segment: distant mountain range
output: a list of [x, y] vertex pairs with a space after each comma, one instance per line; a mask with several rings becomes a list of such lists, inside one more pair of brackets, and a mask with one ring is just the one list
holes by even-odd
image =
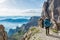
[[[16, 33], [20, 32], [21, 33], [22, 32], [23, 33], [27, 32], [30, 27], [34, 26], [38, 26], [38, 19], [40, 19], [40, 16], [35, 16], [31, 17], [28, 23], [24, 24], [20, 27], [16, 27], [16, 29], [10, 29], [8, 33], [9, 36], [11, 36], [15, 34]], [[25, 20], [20, 20], [23, 21]]]
[[21, 23], [29, 21], [29, 19], [25, 19], [19, 18], [21, 19], [8, 19], [0, 20], [1, 23], [3, 21], [8, 22], [17, 23]]

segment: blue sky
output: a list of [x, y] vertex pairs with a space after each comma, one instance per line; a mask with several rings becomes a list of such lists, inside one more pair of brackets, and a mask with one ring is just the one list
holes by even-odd
[[[0, 0], [0, 16], [39, 16], [41, 15], [42, 7], [43, 6], [43, 2], [47, 0], [45, 0]], [[39, 14], [40, 14], [40, 15], [39, 15]]]

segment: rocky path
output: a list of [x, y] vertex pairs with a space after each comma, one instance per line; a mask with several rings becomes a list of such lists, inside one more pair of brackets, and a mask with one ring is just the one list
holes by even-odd
[[42, 29], [41, 27], [41, 31], [40, 36], [42, 40], [60, 40], [60, 38], [59, 34], [56, 34], [50, 31], [50, 35], [48, 36], [46, 36], [45, 29]]
[[[35, 30], [34, 28], [34, 31], [30, 31], [28, 31], [28, 34], [27, 32], [24, 38], [24, 40], [60, 40], [60, 34], [58, 33], [59, 34], [53, 33], [50, 29], [50, 35], [47, 36], [45, 32], [46, 32], [45, 29], [37, 27], [36, 28]], [[40, 30], [38, 31], [36, 31], [36, 30]], [[34, 32], [35, 31], [35, 34]]]
[[30, 40], [60, 40], [60, 36], [57, 34], [53, 34], [51, 31], [49, 36], [46, 36], [45, 29], [40, 28], [40, 33], [38, 33], [31, 37]]

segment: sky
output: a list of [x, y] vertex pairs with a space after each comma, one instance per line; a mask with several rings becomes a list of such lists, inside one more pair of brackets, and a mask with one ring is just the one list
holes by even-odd
[[47, 0], [0, 0], [0, 16], [40, 16], [42, 11], [42, 7], [44, 2], [45, 1]]

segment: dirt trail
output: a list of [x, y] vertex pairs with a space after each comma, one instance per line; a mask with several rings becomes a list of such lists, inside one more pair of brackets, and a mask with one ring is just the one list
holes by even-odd
[[[46, 30], [42, 28], [37, 27], [35, 28], [39, 30], [39, 32], [34, 34], [34, 36], [33, 34], [32, 36], [33, 32], [29, 33], [31, 32], [26, 33], [29, 34], [26, 36], [29, 36], [24, 39], [26, 40], [60, 40], [60, 35], [55, 33], [53, 33], [50, 29], [50, 35], [46, 36], [46, 32], [45, 34]], [[36, 30], [35, 29], [35, 31], [36, 31]], [[31, 33], [32, 33], [32, 34], [31, 35]], [[29, 38], [28, 39], [28, 37], [29, 37]]]
[[40, 38], [43, 40], [60, 40], [60, 35], [52, 32], [50, 30], [50, 35], [48, 36], [46, 36], [45, 29], [41, 28], [40, 27], [41, 33], [38, 34], [40, 34]]

